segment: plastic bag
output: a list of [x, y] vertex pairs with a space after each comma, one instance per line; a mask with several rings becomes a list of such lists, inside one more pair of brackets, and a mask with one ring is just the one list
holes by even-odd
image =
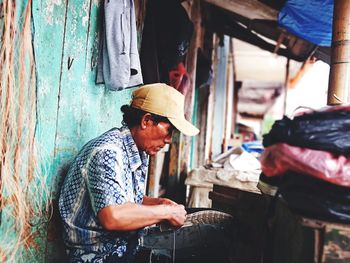
[[332, 34], [333, 6], [333, 0], [311, 0], [307, 1], [303, 0], [288, 0], [280, 11], [278, 17], [278, 21], [280, 26], [285, 28], [292, 33], [319, 46], [331, 46]]
[[242, 144], [242, 148], [246, 151], [250, 153], [256, 153], [261, 154], [264, 150], [264, 148], [261, 141], [252, 141], [250, 142], [246, 142]]
[[260, 158], [262, 172], [267, 176], [279, 176], [291, 171], [306, 174], [337, 185], [350, 188], [350, 157], [338, 156], [328, 152], [296, 147], [286, 144], [276, 144], [266, 148]]
[[291, 145], [310, 148], [312, 149], [328, 151], [339, 154], [350, 154], [350, 115], [349, 106], [341, 106], [343, 107], [329, 108], [295, 117], [293, 120], [285, 116], [283, 119], [275, 122], [271, 130], [268, 134], [264, 135], [263, 144], [266, 147], [278, 143], [287, 143]]
[[279, 191], [283, 198], [287, 203], [289, 208], [293, 211], [304, 216], [328, 221], [346, 223], [350, 223], [350, 189], [348, 188], [337, 186], [305, 175], [294, 173], [288, 173], [283, 176], [280, 184]]

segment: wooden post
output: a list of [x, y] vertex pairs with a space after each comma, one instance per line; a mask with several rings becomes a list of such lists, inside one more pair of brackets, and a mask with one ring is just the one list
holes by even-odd
[[[186, 202], [184, 198], [186, 191], [183, 184], [189, 168], [189, 164], [191, 141], [192, 138], [181, 134], [174, 134], [170, 152], [169, 174], [167, 188], [167, 196], [178, 202], [182, 203]], [[187, 92], [185, 100], [185, 115], [187, 120], [191, 121], [192, 119], [195, 90], [197, 55], [197, 51], [201, 44], [202, 35], [200, 1], [198, 0], [189, 1], [190, 5], [190, 17], [194, 25], [194, 30], [186, 60], [186, 68], [191, 80], [191, 89]]]
[[349, 28], [350, 20], [350, 1], [346, 0], [334, 0], [333, 25], [333, 29], [332, 50], [329, 83], [327, 105], [335, 105], [349, 102], [350, 88], [350, 26]]
[[[186, 60], [186, 68], [190, 77], [191, 81], [191, 88], [188, 92], [185, 99], [185, 115], [188, 121], [192, 121], [194, 103], [196, 78], [197, 60], [198, 49], [202, 46], [203, 42], [204, 32], [201, 25], [202, 22], [201, 17], [201, 8], [199, 0], [193, 0], [191, 8], [191, 19], [194, 26], [194, 30], [190, 46], [188, 52]], [[181, 170], [186, 173], [189, 166], [190, 149], [191, 145], [192, 137], [182, 136], [182, 140], [184, 147], [181, 152]]]
[[218, 56], [217, 52], [219, 43], [219, 39], [217, 35], [218, 34], [214, 34], [213, 39], [213, 48], [212, 57], [213, 79], [210, 88], [208, 100], [208, 110], [207, 123], [206, 132], [205, 153], [205, 159], [211, 161], [212, 159], [212, 139], [214, 120], [214, 112], [215, 92], [217, 79], [217, 74], [216, 74], [218, 66]]

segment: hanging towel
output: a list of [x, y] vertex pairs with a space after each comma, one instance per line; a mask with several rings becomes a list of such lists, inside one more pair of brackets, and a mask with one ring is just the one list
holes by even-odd
[[141, 71], [140, 62], [137, 46], [137, 37], [134, 4], [133, 0], [105, 0], [104, 5], [104, 17], [102, 38], [100, 40], [100, 52], [98, 62], [96, 82], [98, 84], [104, 83], [109, 90], [117, 91], [142, 84], [143, 82]]

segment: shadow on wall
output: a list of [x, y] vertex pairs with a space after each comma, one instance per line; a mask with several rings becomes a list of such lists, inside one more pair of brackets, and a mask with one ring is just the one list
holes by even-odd
[[68, 262], [68, 259], [66, 255], [64, 242], [63, 241], [63, 227], [59, 212], [58, 203], [59, 196], [61, 187], [68, 172], [71, 162], [72, 161], [62, 164], [59, 168], [57, 173], [55, 186], [53, 190], [53, 199], [51, 200], [51, 204], [52, 214], [49, 221], [47, 231], [47, 241], [46, 258], [46, 262], [55, 263]]

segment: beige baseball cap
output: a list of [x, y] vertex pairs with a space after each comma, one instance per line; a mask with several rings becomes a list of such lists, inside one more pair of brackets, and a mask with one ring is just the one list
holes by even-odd
[[134, 91], [132, 95], [131, 107], [137, 108], [147, 112], [156, 114], [165, 117], [167, 117], [171, 124], [175, 126], [179, 131], [186, 135], [191, 136], [197, 135], [200, 131], [196, 127], [186, 120], [184, 114], [184, 95], [172, 87], [166, 84], [162, 83], [155, 83], [153, 84], [149, 84], [142, 86]]

